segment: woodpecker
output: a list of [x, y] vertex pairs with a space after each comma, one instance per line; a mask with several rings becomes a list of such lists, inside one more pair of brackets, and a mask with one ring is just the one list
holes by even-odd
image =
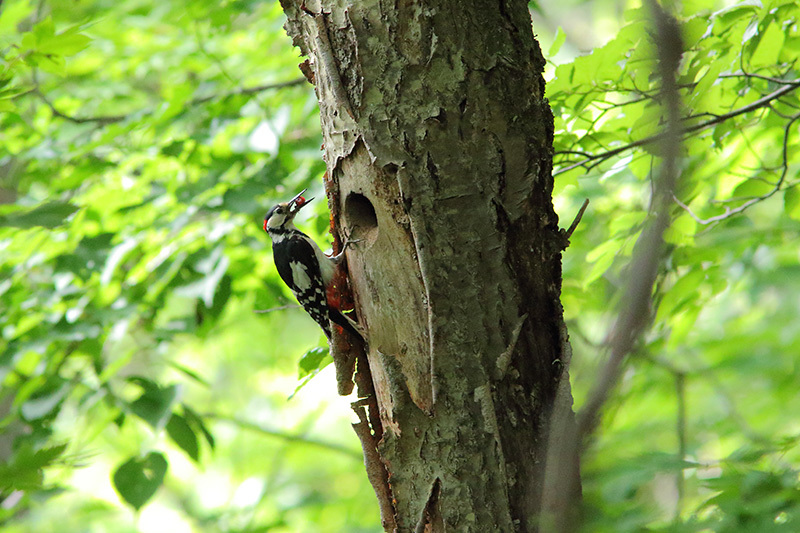
[[355, 241], [346, 241], [341, 252], [337, 255], [332, 257], [325, 255], [315, 241], [294, 226], [293, 219], [302, 207], [308, 204], [314, 198], [306, 199], [302, 196], [304, 190], [287, 202], [280, 203], [271, 208], [264, 218], [263, 229], [271, 237], [274, 261], [281, 278], [289, 287], [303, 308], [321, 327], [330, 341], [331, 337], [331, 320], [358, 338], [363, 338], [360, 326], [329, 303], [328, 291], [331, 287], [336, 267], [342, 260], [347, 245]]

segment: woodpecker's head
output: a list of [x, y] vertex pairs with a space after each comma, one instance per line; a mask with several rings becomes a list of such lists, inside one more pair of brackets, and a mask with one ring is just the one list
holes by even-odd
[[295, 216], [303, 206], [307, 205], [314, 198], [306, 199], [301, 195], [305, 192], [305, 189], [287, 202], [280, 203], [271, 208], [265, 217], [263, 226], [264, 231], [277, 230], [282, 228], [286, 228], [290, 226]]

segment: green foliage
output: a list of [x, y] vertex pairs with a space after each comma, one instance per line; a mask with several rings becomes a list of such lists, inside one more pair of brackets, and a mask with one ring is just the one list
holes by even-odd
[[[4, 1], [0, 7], [0, 523], [4, 529], [85, 531], [87, 520], [111, 531], [147, 531], [172, 516], [176, 530], [376, 531], [378, 511], [365, 517], [364, 502], [377, 508], [357, 452], [358, 438], [340, 430], [348, 415], [310, 387], [287, 404], [295, 388], [300, 353], [321, 353], [311, 367], [303, 363], [303, 374], [316, 375], [327, 352], [313, 351], [323, 341], [317, 326], [295, 308], [255, 315], [254, 311], [294, 302], [274, 270], [261, 226], [264, 212], [299, 189], [312, 186], [320, 196], [321, 138], [314, 90], [297, 71], [298, 57], [282, 29], [283, 15], [277, 2]], [[325, 228], [324, 201], [304, 227]]]
[[[6, 531], [85, 531], [89, 522], [99, 531], [148, 531], [166, 527], [182, 531], [378, 531], [378, 513], [353, 433], [346, 431], [347, 408], [333, 403], [335, 384], [330, 374], [297, 392], [298, 367], [302, 387], [331, 361], [317, 326], [296, 309], [272, 267], [260, 221], [269, 205], [306, 187], [319, 188], [321, 139], [314, 92], [299, 76], [277, 2], [13, 1], [0, 5], [0, 500], [0, 523]], [[679, 75], [687, 129], [666, 260], [657, 282], [653, 326], [631, 359], [583, 464], [587, 531], [797, 531], [798, 525], [799, 334], [796, 317], [800, 287], [797, 246], [800, 230], [798, 77], [799, 9], [794, 1], [750, 2], [724, 7], [698, 0], [681, 6], [685, 51]], [[563, 302], [576, 355], [572, 371], [577, 407], [593, 382], [635, 241], [648, 217], [650, 185], [657, 172], [662, 115], [646, 10], [632, 9], [611, 41], [556, 67], [547, 94], [556, 117], [555, 201], [566, 227], [586, 196], [592, 201], [564, 257]], [[550, 54], [573, 55], [577, 33], [569, 28], [542, 45]], [[321, 202], [314, 219], [300, 224], [322, 232], [327, 225]], [[557, 7], [536, 3], [537, 11], [546, 15]]]
[[[654, 294], [654, 319], [650, 330], [628, 362], [622, 383], [607, 409], [602, 427], [584, 462], [584, 492], [589, 518], [585, 531], [796, 531], [800, 520], [797, 441], [800, 334], [795, 326], [800, 280], [796, 242], [800, 236], [798, 208], [800, 113], [800, 76], [795, 59], [800, 37], [800, 7], [794, 2], [741, 3], [714, 12], [700, 4], [684, 4], [681, 19], [685, 47], [679, 80], [685, 118], [681, 174], [672, 209], [672, 224], [665, 236], [668, 248]], [[663, 111], [659, 105], [654, 46], [650, 38], [648, 13], [645, 8], [627, 11], [627, 23], [608, 43], [571, 62], [558, 65], [546, 90], [556, 117], [555, 199], [566, 226], [586, 196], [592, 201], [565, 255], [563, 301], [575, 353], [572, 372], [578, 409], [603, 360], [602, 346], [627, 276], [633, 245], [647, 219], [652, 179], [657, 179]]]

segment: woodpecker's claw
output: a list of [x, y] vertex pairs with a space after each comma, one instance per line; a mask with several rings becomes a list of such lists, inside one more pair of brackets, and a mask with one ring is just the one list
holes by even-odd
[[364, 239], [352, 239], [346, 238], [344, 243], [343, 244], [343, 252], [349, 245], [353, 244], [356, 244], [360, 242]]
[[351, 244], [355, 244], [360, 242], [364, 239], [351, 239], [352, 232], [359, 226], [355, 226], [345, 237], [342, 251], [343, 251]]
[[344, 258], [344, 254], [347, 249], [349, 245], [358, 243], [362, 241], [362, 239], [350, 239], [348, 234], [345, 238], [341, 251], [337, 254], [331, 257], [331, 259], [337, 265], [342, 262]]

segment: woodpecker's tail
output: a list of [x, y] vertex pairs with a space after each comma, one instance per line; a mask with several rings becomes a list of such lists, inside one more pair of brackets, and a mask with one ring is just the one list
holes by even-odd
[[[331, 321], [343, 328], [355, 337], [364, 340], [363, 336], [354, 325], [354, 323], [346, 316], [336, 309], [332, 308], [329, 308], [329, 316]], [[329, 333], [328, 336], [330, 338]]]

